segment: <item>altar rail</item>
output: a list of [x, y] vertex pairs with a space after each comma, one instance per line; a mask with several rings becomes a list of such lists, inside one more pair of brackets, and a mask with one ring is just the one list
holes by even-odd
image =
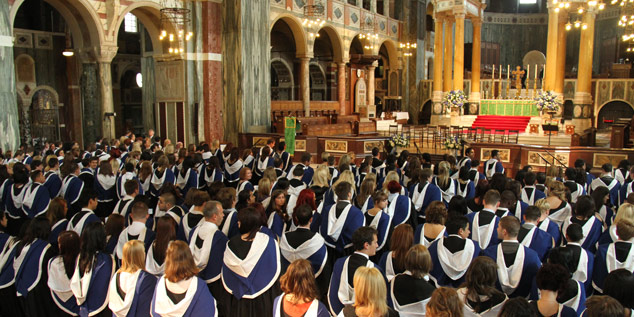
[[[290, 101], [271, 101], [271, 111], [303, 111], [303, 102], [300, 100], [294, 100]], [[310, 111], [323, 110], [328, 110], [335, 111], [339, 110], [339, 101], [310, 101]]]

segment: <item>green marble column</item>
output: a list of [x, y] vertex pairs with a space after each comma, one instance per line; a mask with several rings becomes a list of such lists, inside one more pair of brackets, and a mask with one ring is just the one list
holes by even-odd
[[151, 56], [141, 57], [142, 88], [142, 103], [143, 123], [145, 131], [152, 129], [156, 129], [155, 122], [154, 107], [156, 100], [156, 91], [154, 57]]
[[224, 89], [223, 93], [224, 105], [223, 115], [225, 139], [236, 143], [238, 132], [267, 132], [270, 128], [270, 49], [269, 0], [237, 0], [223, 2], [223, 26], [222, 30], [223, 74]]
[[102, 135], [101, 125], [102, 121], [101, 116], [101, 93], [98, 81], [98, 68], [96, 63], [83, 63], [80, 82], [83, 113], [83, 120], [84, 142], [87, 144], [94, 142]]
[[0, 73], [4, 79], [0, 81], [0, 131], [2, 131], [2, 136], [0, 139], [0, 147], [4, 151], [18, 149], [20, 137], [19, 132], [19, 119], [16, 96], [14, 62], [11, 24], [9, 20], [9, 3], [6, 1], [0, 1]]

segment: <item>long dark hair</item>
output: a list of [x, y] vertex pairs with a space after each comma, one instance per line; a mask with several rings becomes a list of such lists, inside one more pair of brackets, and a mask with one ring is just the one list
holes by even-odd
[[[271, 201], [269, 202], [269, 206], [272, 206], [271, 211], [276, 213], [282, 218], [284, 222], [288, 222], [290, 220], [290, 216], [288, 215], [286, 205], [287, 207], [287, 202], [285, 194], [285, 191], [280, 189], [275, 189], [277, 190], [274, 190], [271, 196]], [[285, 199], [284, 205], [279, 209], [276, 208], [278, 207], [275, 202], [276, 198], [281, 195], [284, 195]]]
[[59, 253], [62, 258], [66, 275], [70, 279], [74, 272], [76, 260], [78, 255], [80, 251], [80, 238], [78, 234], [74, 231], [63, 231], [59, 234], [58, 239]]
[[84, 227], [81, 236], [79, 263], [80, 276], [90, 271], [95, 263], [97, 253], [104, 251], [106, 244], [106, 235], [104, 225], [100, 222], [92, 222]]
[[256, 234], [260, 228], [262, 219], [260, 214], [252, 207], [248, 207], [238, 211], [238, 215], [239, 229], [240, 234], [248, 234], [247, 239], [249, 240], [254, 239]]
[[466, 298], [473, 301], [476, 303], [473, 308], [477, 311], [482, 311], [478, 308], [481, 304], [480, 296], [485, 296], [489, 298], [493, 297], [495, 295], [503, 295], [502, 292], [496, 289], [495, 284], [497, 280], [497, 264], [490, 257], [478, 256], [470, 265], [466, 273], [466, 278], [465, 283], [461, 286], [466, 288]]
[[24, 246], [28, 245], [32, 243], [37, 239], [47, 241], [50, 233], [50, 224], [47, 218], [43, 214], [31, 220], [26, 228], [25, 234], [21, 240], [16, 247], [16, 257], [20, 254]]
[[181, 166], [180, 173], [183, 177], [186, 175], [187, 171], [194, 167], [194, 161], [192, 157], [190, 156], [186, 156], [183, 161]]
[[157, 263], [163, 263], [165, 259], [166, 252], [169, 242], [176, 239], [176, 227], [177, 225], [175, 221], [171, 216], [166, 215], [159, 218], [157, 223], [156, 232], [156, 237], [153, 243], [153, 256]]

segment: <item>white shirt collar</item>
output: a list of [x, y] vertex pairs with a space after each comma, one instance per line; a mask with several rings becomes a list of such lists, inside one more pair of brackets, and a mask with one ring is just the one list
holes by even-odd
[[369, 258], [369, 255], [366, 254], [358, 251], [353, 252], [356, 254], [358, 254], [364, 256], [365, 258], [369, 260], [370, 256]]

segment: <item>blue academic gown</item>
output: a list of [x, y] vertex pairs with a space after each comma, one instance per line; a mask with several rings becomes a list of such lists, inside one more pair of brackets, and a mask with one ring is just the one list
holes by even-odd
[[311, 264], [315, 277], [318, 277], [322, 272], [326, 264], [328, 255], [326, 247], [323, 243], [323, 238], [319, 234], [315, 234], [311, 239], [306, 241], [296, 248], [290, 246], [286, 238], [286, 233], [280, 239], [281, 262], [282, 268], [282, 272], [285, 272], [288, 267], [293, 260], [293, 258], [287, 258], [287, 254], [293, 254], [297, 252], [305, 250], [304, 248], [310, 248], [312, 244], [321, 242], [321, 247], [306, 258]]
[[[17, 195], [14, 194], [17, 192], [17, 186], [11, 182], [5, 182], [3, 197], [4, 206], [7, 213], [9, 217], [16, 219], [25, 218], [25, 213], [23, 212], [22, 205], [23, 199], [27, 189], [27, 185], [23, 185]], [[15, 200], [14, 196], [15, 195]]]
[[[466, 271], [461, 277], [456, 280], [451, 279], [445, 272], [443, 269], [438, 256], [438, 251], [439, 243], [443, 243], [443, 239], [439, 239], [431, 243], [428, 249], [431, 256], [432, 262], [432, 269], [430, 274], [435, 281], [436, 285], [441, 286], [446, 286], [450, 287], [457, 288], [465, 281], [466, 275]], [[477, 242], [474, 242], [470, 240], [467, 240], [466, 243], [472, 242], [474, 245], [474, 251], [470, 262], [474, 262], [472, 261], [481, 254], [481, 250]]]
[[158, 279], [153, 275], [145, 271], [141, 270], [136, 283], [134, 293], [133, 299], [127, 314], [126, 315], [127, 317], [144, 316], [148, 316], [150, 309], [154, 292]]
[[[582, 245], [583, 248], [593, 251], [596, 243], [599, 239], [601, 235], [603, 230], [603, 226], [600, 220], [593, 216], [581, 227], [584, 228], [587, 226], [591, 226], [587, 234], [584, 233], [584, 238]], [[570, 223], [570, 219], [566, 219], [562, 225], [561, 232], [565, 234], [566, 230]], [[562, 234], [562, 238], [565, 245], [566, 242], [565, 235]]]
[[[327, 295], [331, 313], [336, 316], [341, 312], [345, 305], [341, 301], [338, 295], [339, 286], [343, 283], [347, 283], [349, 281], [341, 279], [348, 273], [343, 270], [347, 270], [348, 260], [351, 256], [346, 256], [336, 260], [335, 265], [334, 263], [330, 284]], [[382, 268], [368, 259], [366, 263], [366, 267], [374, 267], [378, 269], [384, 275]]]
[[473, 199], [475, 196], [475, 187], [473, 182], [472, 181], [468, 181], [466, 185], [465, 183], [464, 185], [459, 182], [457, 183], [456, 194], [457, 195], [459, 195], [463, 197], [467, 200]]
[[[550, 234], [536, 227], [532, 234], [532, 238], [530, 244], [527, 246], [538, 254], [540, 260], [545, 260], [545, 257], [550, 249], [553, 247], [553, 240], [554, 240]], [[529, 239], [527, 235], [524, 240]]]
[[282, 236], [287, 230], [288, 232], [288, 226], [286, 222], [284, 222], [284, 220], [277, 212], [273, 212], [269, 215], [268, 224], [268, 228], [275, 234], [276, 238], [278, 238]]
[[[190, 168], [186, 173], [184, 177], [178, 171], [178, 175], [175, 175], [177, 188], [179, 188], [183, 197], [186, 197], [188, 191], [192, 188], [197, 189], [198, 187], [198, 175], [194, 168]], [[181, 183], [181, 178], [185, 181]]]
[[49, 261], [53, 254], [50, 250], [50, 244], [46, 240], [35, 239], [30, 245], [23, 261], [15, 274], [15, 284], [17, 292], [20, 296], [26, 297], [33, 287], [34, 287], [39, 283], [41, 278], [47, 276], [47, 274], [40, 274], [44, 271], [45, 273]]
[[[497, 228], [499, 224], [500, 218], [494, 215], [494, 218], [489, 224], [485, 225], [480, 224], [480, 230], [486, 231], [486, 228], [491, 225], [494, 225], [495, 228], [492, 231], [491, 236], [487, 245], [480, 245], [481, 248], [485, 249], [490, 246], [497, 245], [500, 241], [497, 234]], [[474, 239], [474, 230], [475, 230], [473, 226], [474, 218], [479, 215], [481, 211], [479, 212], [469, 213], [466, 217], [468, 218], [469, 222], [470, 233], [469, 238], [481, 244], [478, 239]]]
[[[518, 297], [529, 297], [532, 287], [533, 280], [541, 266], [541, 262], [536, 252], [520, 244], [520, 247], [524, 248], [525, 255], [523, 263], [523, 268], [521, 277], [518, 286], [511, 294], [507, 294], [509, 298]], [[494, 244], [482, 251], [482, 255], [490, 257], [497, 262], [497, 256], [498, 244]], [[498, 289], [502, 290], [499, 280], [495, 282]]]
[[[126, 193], [125, 188], [124, 189], [125, 182], [123, 181], [124, 177], [123, 177], [125, 174], [118, 177], [117, 178], [115, 186], [118, 199], [123, 199], [124, 196], [133, 193]], [[143, 195], [144, 193], [142, 185], [137, 176], [131, 173], [131, 178], [130, 176], [126, 177], [126, 181], [132, 179], [138, 181], [139, 195]]]
[[168, 168], [164, 169], [163, 181], [159, 183], [161, 184], [157, 184], [153, 183], [156, 181], [158, 183], [159, 181], [157, 178], [156, 170], [152, 175], [152, 179], [150, 185], [150, 194], [155, 197], [159, 197], [160, 193], [161, 190], [164, 185], [168, 183], [174, 184], [175, 182], [175, 176], [172, 170]]
[[57, 173], [50, 171], [45, 174], [46, 181], [44, 182], [44, 186], [46, 187], [49, 192], [50, 198], [52, 199], [60, 195], [62, 186], [62, 181], [60, 177]]
[[[314, 299], [304, 316], [307, 317], [330, 317], [331, 315], [327, 308], [323, 303], [316, 299]], [[285, 293], [275, 298], [273, 308], [273, 317], [285, 316], [281, 311], [281, 302]]]
[[67, 203], [71, 204], [75, 204], [79, 199], [79, 198], [84, 186], [84, 182], [81, 179], [74, 175], [68, 175], [64, 180], [62, 188], [64, 192], [63, 196]]
[[[228, 240], [228, 238], [223, 234], [221, 230], [216, 230], [213, 235], [207, 265], [198, 273], [198, 277], [205, 281], [208, 284], [217, 281], [220, 277], [223, 264], [221, 255], [224, 254]], [[194, 246], [202, 247], [203, 241], [198, 234], [200, 226], [191, 231], [189, 239], [190, 243], [190, 249], [194, 250]]]
[[44, 213], [48, 208], [50, 202], [50, 198], [48, 190], [41, 184], [35, 183], [30, 184], [32, 185], [27, 185], [28, 187], [23, 190], [27, 190], [24, 201], [32, 199], [31, 205], [30, 207], [25, 204], [22, 205], [22, 208], [25, 214], [31, 219], [39, 215]]
[[411, 200], [407, 196], [399, 195], [394, 198], [397, 202], [391, 201], [388, 202], [387, 210], [393, 211], [392, 218], [392, 228], [400, 224], [407, 222], [412, 219], [412, 215]]
[[[618, 241], [613, 243], [601, 245], [595, 254], [593, 271], [592, 274], [592, 282], [594, 289], [600, 292], [603, 292], [603, 288], [604, 282], [610, 272], [608, 269], [606, 259], [607, 261], [607, 256], [608, 248], [615, 243], [627, 243], [629, 242]], [[632, 252], [634, 252], [634, 246], [631, 245], [629, 252], [628, 257], [632, 256]], [[631, 271], [634, 268], [626, 268]], [[615, 258], [614, 261], [618, 261]]]
[[328, 235], [328, 224], [330, 211], [335, 212], [337, 208], [330, 208], [337, 205], [335, 203], [331, 206], [324, 206], [321, 216], [321, 220], [320, 232], [328, 246], [336, 249], [338, 253], [343, 253], [346, 248], [351, 246], [352, 242], [352, 234], [360, 227], [364, 226], [365, 220], [363, 214], [359, 209], [352, 205], [351, 206], [341, 232], [337, 240]]
[[68, 221], [67, 219], [62, 219], [57, 222], [57, 223], [52, 225], [51, 227], [51, 231], [49, 235], [49, 242], [53, 247], [56, 251], [57, 249], [58, 241], [58, 237], [61, 232], [66, 230], [67, 229]]
[[292, 173], [295, 167], [296, 168], [303, 168], [304, 170], [304, 174], [301, 179], [307, 186], [311, 184], [314, 173], [314, 169], [313, 168], [309, 166], [307, 166], [303, 165], [305, 164], [299, 163], [292, 166], [287, 173], [287, 178], [290, 180], [292, 177]]
[[559, 247], [561, 239], [560, 229], [558, 225], [553, 221], [548, 218], [546, 218], [543, 222], [538, 225], [539, 229], [540, 229], [548, 233], [553, 237], [555, 241], [555, 245]]
[[[209, 291], [206, 284], [202, 279], [195, 277], [193, 282], [197, 283], [196, 291], [187, 309], [181, 317], [200, 316], [217, 316], [216, 305], [215, 300]], [[161, 315], [157, 313], [155, 308], [157, 299], [156, 291], [159, 287], [157, 286], [151, 300], [151, 316], [156, 317], [160, 317]], [[161, 277], [157, 284], [165, 283], [164, 277]]]
[[245, 181], [239, 184], [236, 193], [237, 191], [237, 194], [244, 190], [248, 190], [252, 192], [252, 194], [255, 190], [253, 184], [249, 181]]
[[426, 183], [422, 185], [419, 182], [410, 192], [410, 197], [418, 213], [419, 218], [425, 218], [425, 211], [427, 207], [431, 202], [436, 201], [442, 201], [442, 197], [440, 189], [436, 185], [432, 183]]
[[389, 248], [389, 246], [386, 248], [387, 241], [390, 234], [390, 230], [395, 227], [393, 219], [387, 214], [382, 209], [373, 219], [372, 223], [366, 223], [366, 226], [375, 226], [378, 232], [377, 240], [379, 246], [377, 249], [377, 253], [382, 250]]
[[290, 155], [288, 152], [284, 151], [281, 154], [281, 155], [277, 152], [276, 151], [273, 155], [273, 158], [277, 158], [276, 157], [281, 159], [283, 163], [282, 169], [283, 171], [287, 171], [291, 164], [290, 159]]
[[92, 313], [96, 313], [100, 308], [105, 306], [107, 300], [109, 284], [115, 270], [115, 263], [111, 255], [99, 252], [96, 256], [96, 264], [93, 268], [88, 288], [86, 299], [80, 306], [80, 316], [87, 316]]

